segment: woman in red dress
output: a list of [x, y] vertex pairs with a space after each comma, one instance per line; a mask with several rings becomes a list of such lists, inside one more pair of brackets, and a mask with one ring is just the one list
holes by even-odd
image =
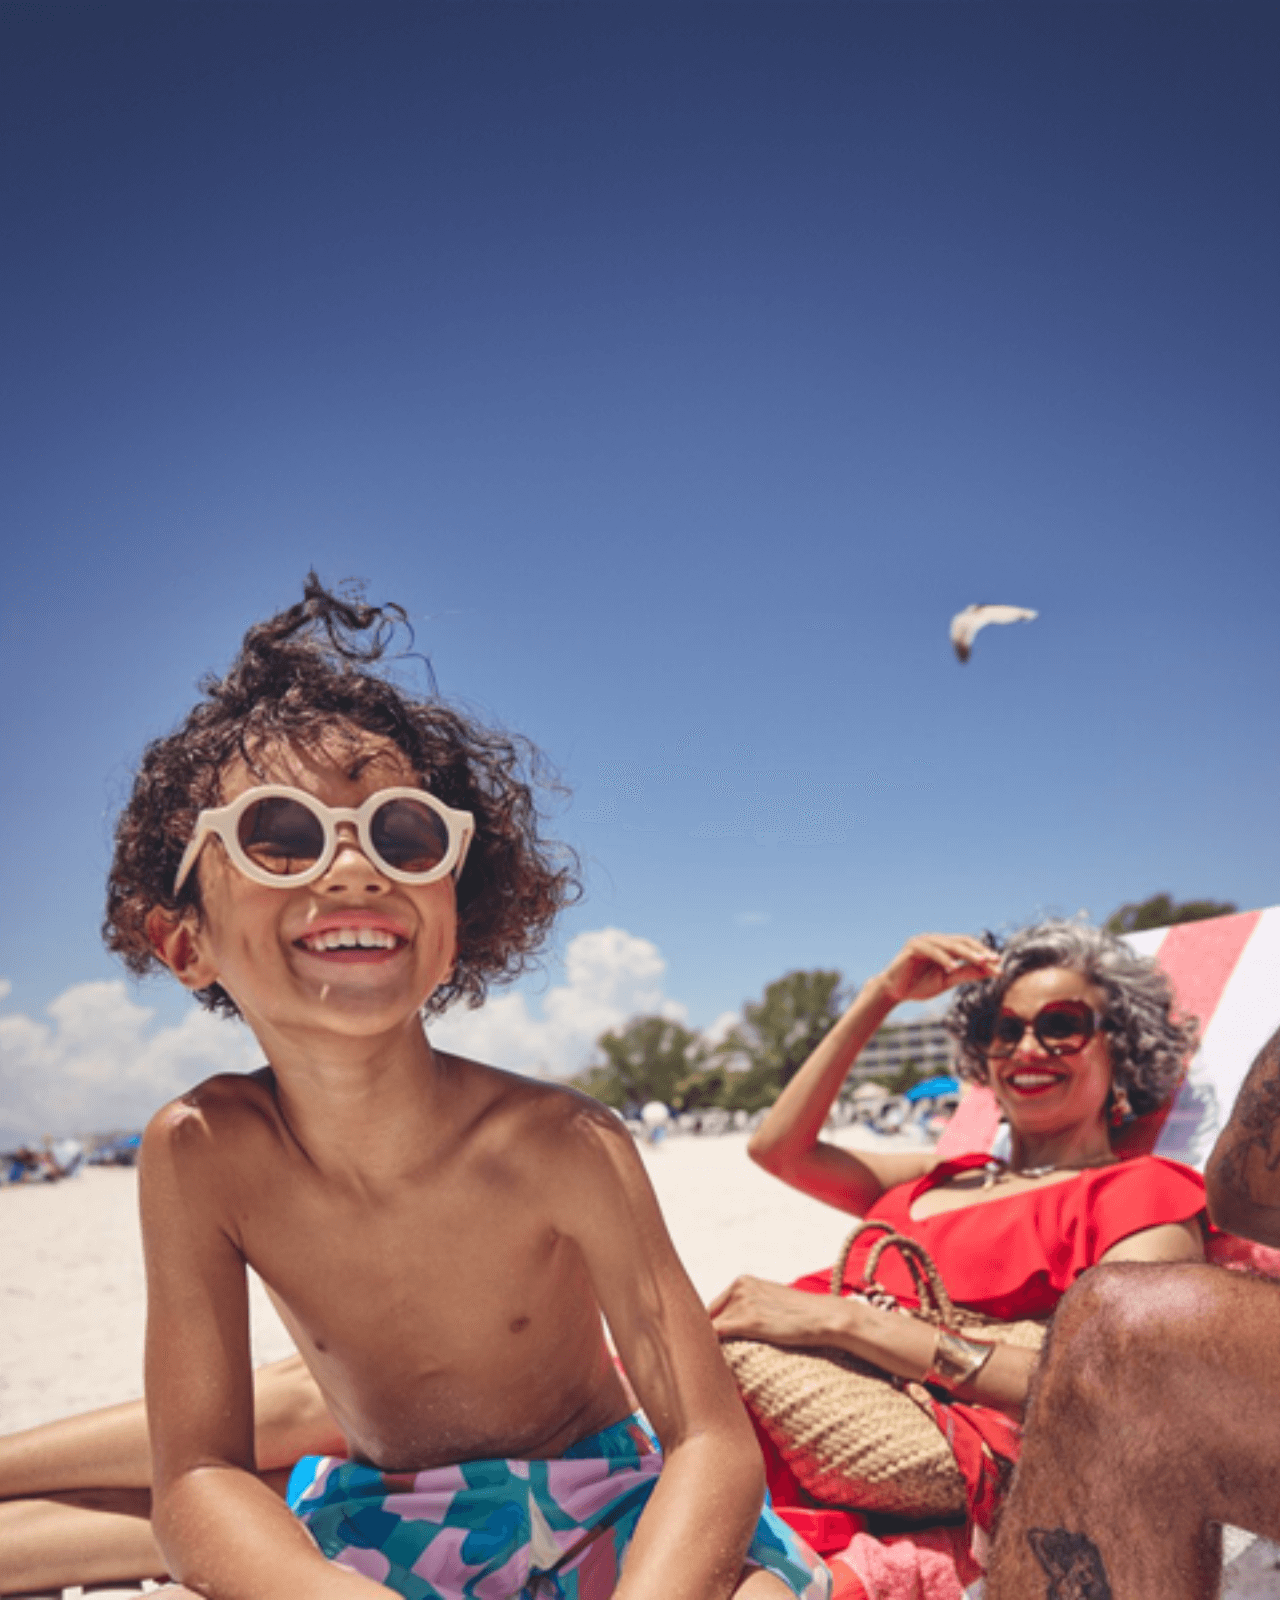
[[[785, 1089], [750, 1143], [752, 1158], [785, 1182], [854, 1216], [882, 1219], [927, 1246], [956, 1305], [1008, 1320], [1046, 1317], [1077, 1276], [1099, 1261], [1202, 1261], [1203, 1182], [1193, 1170], [1149, 1155], [1121, 1161], [1111, 1142], [1122, 1124], [1169, 1102], [1195, 1039], [1195, 1024], [1174, 1019], [1170, 986], [1157, 967], [1103, 932], [1075, 922], [1052, 922], [1021, 931], [1000, 952], [967, 935], [923, 935], [913, 939], [860, 994]], [[827, 1271], [786, 1286], [741, 1277], [710, 1306], [719, 1333], [789, 1346], [835, 1346], [874, 1363], [891, 1375], [931, 1385], [936, 1415], [966, 1480], [971, 1523], [988, 1529], [1001, 1485], [1014, 1458], [1035, 1355], [999, 1341], [960, 1339], [857, 1298], [833, 1298]], [[980, 1155], [940, 1162], [932, 1152], [855, 1152], [821, 1138], [825, 1120], [859, 1052], [899, 1003], [929, 999], [956, 988], [950, 1019], [963, 1076], [991, 1087], [1008, 1121], [1011, 1145], [1007, 1162]], [[764, 1439], [775, 1502], [828, 1557], [860, 1527], [859, 1519], [820, 1512]], [[913, 1283], [891, 1252], [876, 1276], [906, 1304], [914, 1304]], [[844, 1282], [857, 1285], [874, 1235], [854, 1248]], [[943, 1540], [966, 1582], [979, 1571], [963, 1557], [969, 1540]], [[836, 1594], [860, 1592], [848, 1582]]]

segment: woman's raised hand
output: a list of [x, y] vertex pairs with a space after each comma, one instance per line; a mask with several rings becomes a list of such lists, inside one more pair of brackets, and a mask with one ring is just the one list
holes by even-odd
[[970, 935], [929, 933], [911, 938], [880, 976], [880, 985], [895, 1003], [926, 1000], [962, 983], [990, 979], [999, 967], [999, 953]]

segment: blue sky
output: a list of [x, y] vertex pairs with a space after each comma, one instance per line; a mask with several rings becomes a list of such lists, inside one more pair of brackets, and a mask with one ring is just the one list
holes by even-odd
[[[407, 606], [445, 694], [540, 743], [574, 792], [555, 824], [585, 859], [587, 898], [566, 918], [550, 966], [473, 1038], [508, 1059], [563, 1070], [580, 1065], [593, 1025], [645, 1004], [708, 1026], [789, 968], [824, 965], [863, 978], [918, 928], [1006, 928], [1046, 910], [1098, 915], [1159, 889], [1259, 906], [1280, 901], [1275, 814], [1280, 383], [1280, 14], [1272, 4], [750, 4], [10, 3], [0, 8], [3, 257], [3, 806], [0, 1087], [23, 1107], [0, 1131], [107, 1113], [95, 1095], [126, 1054], [159, 1050], [169, 1077], [236, 1051], [161, 984], [127, 987], [96, 939], [111, 823], [142, 745], [185, 712], [201, 672], [226, 665], [247, 625], [295, 599], [308, 566]], [[946, 641], [950, 614], [985, 599], [1036, 607], [1036, 623], [985, 632], [963, 669]]]

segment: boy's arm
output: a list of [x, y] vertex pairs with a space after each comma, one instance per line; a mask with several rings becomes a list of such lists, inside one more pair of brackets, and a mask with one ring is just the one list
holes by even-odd
[[248, 1333], [248, 1299], [244, 1259], [228, 1232], [218, 1190], [217, 1138], [205, 1111], [181, 1101], [158, 1113], [144, 1136], [140, 1164], [140, 1193], [148, 1288], [146, 1388], [153, 1461], [153, 1528], [172, 1575], [211, 1600], [278, 1600], [282, 1595], [307, 1595], [309, 1600], [352, 1600], [384, 1592], [371, 1581], [329, 1564], [285, 1505], [255, 1474], [252, 1377]]
[[628, 1131], [610, 1112], [581, 1112], [575, 1130], [580, 1146], [564, 1164], [563, 1196], [571, 1210], [562, 1230], [577, 1238], [626, 1372], [663, 1446], [665, 1465], [629, 1550], [617, 1600], [721, 1600], [733, 1593], [764, 1499], [764, 1474], [758, 1446], [706, 1313], [673, 1249], [647, 1176]]

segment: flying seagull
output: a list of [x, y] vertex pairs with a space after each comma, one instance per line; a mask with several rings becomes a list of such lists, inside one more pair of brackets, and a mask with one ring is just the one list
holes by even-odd
[[1034, 620], [1039, 614], [1034, 610], [1002, 604], [971, 604], [952, 618], [950, 625], [950, 637], [959, 660], [963, 663], [969, 659], [973, 642], [979, 631], [990, 624], [1002, 624]]

